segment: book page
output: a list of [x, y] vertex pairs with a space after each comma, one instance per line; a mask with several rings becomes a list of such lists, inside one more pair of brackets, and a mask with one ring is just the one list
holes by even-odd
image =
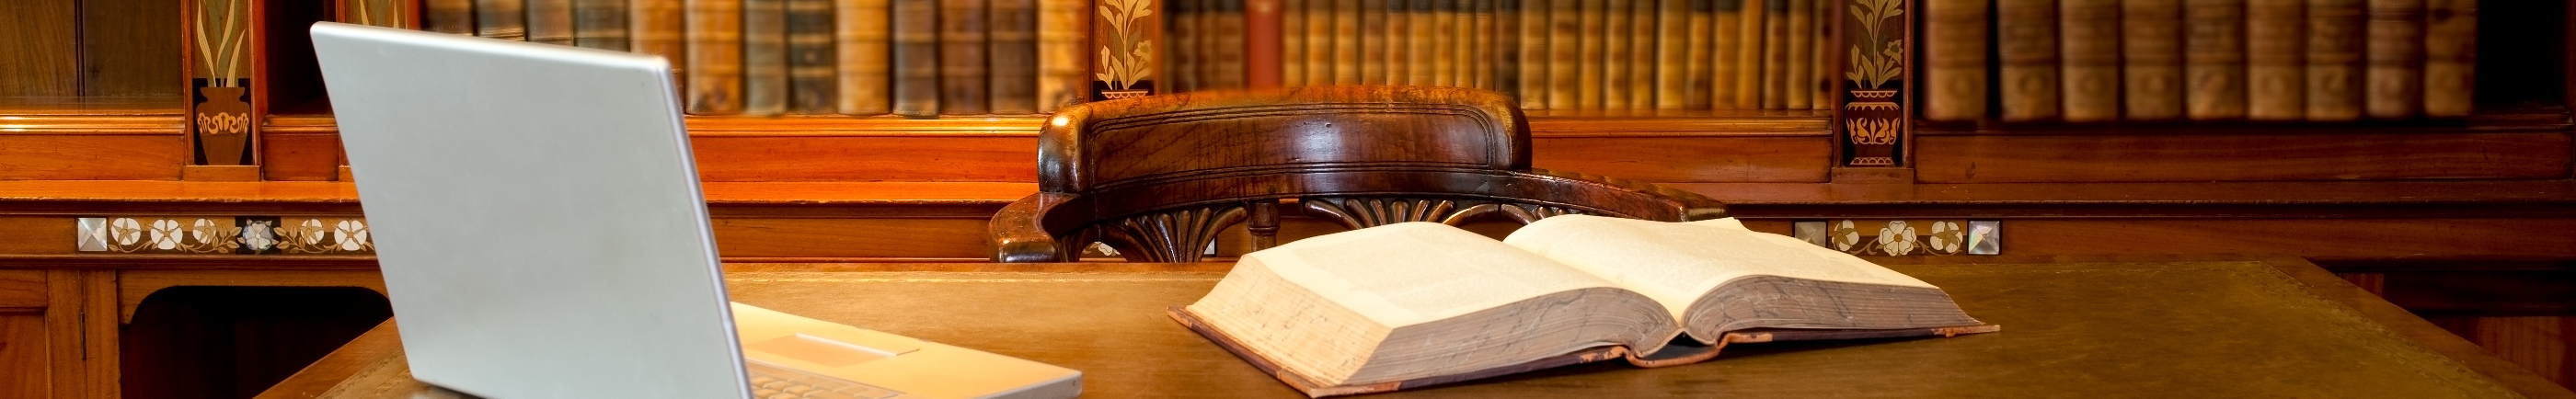
[[1736, 228], [1722, 222], [1675, 223], [1568, 214], [1541, 220], [1512, 233], [1504, 242], [1595, 275], [1655, 299], [1676, 313], [1685, 310], [1703, 294], [1732, 279], [1750, 275], [1768, 275], [1806, 279], [1906, 286], [1932, 287], [1921, 281], [1842, 253], [1822, 254], [1830, 251], [1792, 238]]
[[1363, 315], [1393, 328], [1447, 318], [1556, 292], [1593, 287], [1616, 287], [1610, 282], [1472, 232], [1436, 223], [1412, 222], [1319, 236], [1245, 255], [1268, 266], [1277, 275], [1345, 305]]

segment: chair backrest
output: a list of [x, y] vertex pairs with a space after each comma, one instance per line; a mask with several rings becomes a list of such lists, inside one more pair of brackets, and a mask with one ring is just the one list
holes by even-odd
[[1580, 213], [1675, 221], [1723, 217], [1723, 207], [1699, 195], [1645, 184], [1530, 169], [1529, 133], [1523, 116], [1507, 95], [1449, 87], [1339, 86], [1264, 91], [1191, 93], [1089, 103], [1060, 110], [1043, 128], [1038, 145], [1040, 192], [1007, 208], [992, 221], [1000, 261], [1070, 260], [1069, 255], [1092, 242], [1106, 242], [1134, 261], [1192, 261], [1220, 230], [1249, 221], [1256, 247], [1267, 247], [1278, 222], [1278, 203], [1293, 199], [1306, 214], [1356, 228], [1406, 221], [1434, 221], [1456, 224], [1499, 214], [1524, 223], [1555, 214]]

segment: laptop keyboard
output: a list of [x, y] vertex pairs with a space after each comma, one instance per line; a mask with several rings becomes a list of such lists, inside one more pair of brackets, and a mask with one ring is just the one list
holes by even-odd
[[882, 399], [903, 397], [903, 392], [896, 391], [853, 381], [808, 373], [755, 361], [747, 362], [754, 399]]

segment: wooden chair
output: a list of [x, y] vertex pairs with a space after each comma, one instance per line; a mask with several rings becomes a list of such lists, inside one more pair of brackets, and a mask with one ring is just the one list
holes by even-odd
[[1455, 225], [1491, 216], [1526, 223], [1550, 216], [1576, 213], [1683, 222], [1726, 216], [1722, 205], [1699, 195], [1639, 182], [1530, 168], [1530, 139], [1524, 116], [1509, 97], [1493, 92], [1443, 87], [1345, 86], [1266, 91], [1198, 93], [1095, 102], [1058, 111], [1041, 129], [1038, 154], [1040, 192], [1008, 205], [988, 223], [998, 262], [1069, 262], [1093, 242], [1104, 242], [1132, 261], [1195, 262], [1220, 231], [1246, 221], [1256, 249], [1273, 245], [1283, 200], [1293, 200], [1303, 213], [1354, 229], [1408, 221], [1433, 221]]

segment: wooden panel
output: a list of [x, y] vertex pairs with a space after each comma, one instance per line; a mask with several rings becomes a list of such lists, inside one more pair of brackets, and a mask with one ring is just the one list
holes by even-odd
[[[0, 54], [6, 54], [6, 60], [0, 60], [0, 96], [70, 96], [79, 94], [77, 82], [79, 65], [75, 27], [77, 19], [75, 0], [0, 0]], [[0, 153], [0, 160], [9, 157], [4, 153]], [[0, 164], [0, 170], [10, 169]]]
[[0, 399], [40, 399], [52, 397], [47, 381], [50, 376], [49, 371], [45, 317], [34, 313], [12, 313], [0, 312]]
[[712, 221], [720, 252], [725, 258], [832, 257], [989, 259], [992, 253], [985, 241], [987, 218], [888, 219], [744, 218], [719, 218]]
[[2316, 259], [2370, 259], [2448, 257], [2576, 257], [2576, 237], [2554, 233], [2576, 229], [2576, 218], [2528, 219], [2004, 219], [2001, 250], [2008, 255], [2201, 253], [2283, 253]]
[[2562, 385], [2576, 385], [2576, 368], [2568, 367], [2576, 364], [2576, 351], [2568, 351], [2570, 340], [2567, 333], [2576, 329], [2576, 317], [2535, 316], [2531, 317], [2464, 317], [2428, 317], [2427, 320], [2487, 349], [2498, 357], [2523, 367], [2542, 377]]
[[691, 138], [702, 181], [973, 181], [1035, 182], [1035, 137], [994, 136], [990, 137], [849, 137], [700, 136]]
[[57, 254], [74, 252], [77, 227], [74, 219], [70, 217], [44, 216], [0, 216], [0, 254]]
[[1830, 167], [1832, 144], [1830, 137], [1627, 137], [1537, 138], [1533, 140], [1533, 167], [1653, 182], [1824, 182]]
[[338, 179], [338, 167], [344, 164], [342, 147], [337, 134], [284, 133], [274, 129], [261, 132], [264, 141], [261, 147], [262, 167], [265, 179], [276, 181], [330, 181]]
[[41, 309], [49, 303], [50, 292], [47, 284], [46, 271], [40, 270], [0, 270], [0, 309], [14, 308]]
[[181, 76], [181, 5], [190, 2], [165, 0], [80, 0], [82, 73], [81, 94], [87, 96], [173, 96], [182, 94], [187, 85]]
[[0, 131], [0, 180], [52, 179], [57, 180], [176, 180], [179, 176], [179, 166], [188, 164], [193, 156], [182, 137], [175, 135], [82, 135], [14, 134]]
[[1925, 135], [1916, 139], [1918, 177], [1925, 183], [2211, 181], [2472, 178], [2543, 178], [2567, 176], [2570, 164], [2570, 138], [2566, 132], [2501, 133], [2228, 135], [2117, 136], [2113, 135], [2021, 136], [1995, 135]]
[[44, 313], [53, 396], [59, 398], [118, 398], [119, 382], [117, 371], [118, 345], [118, 320], [114, 315], [116, 281], [112, 271], [49, 270], [49, 304]]

